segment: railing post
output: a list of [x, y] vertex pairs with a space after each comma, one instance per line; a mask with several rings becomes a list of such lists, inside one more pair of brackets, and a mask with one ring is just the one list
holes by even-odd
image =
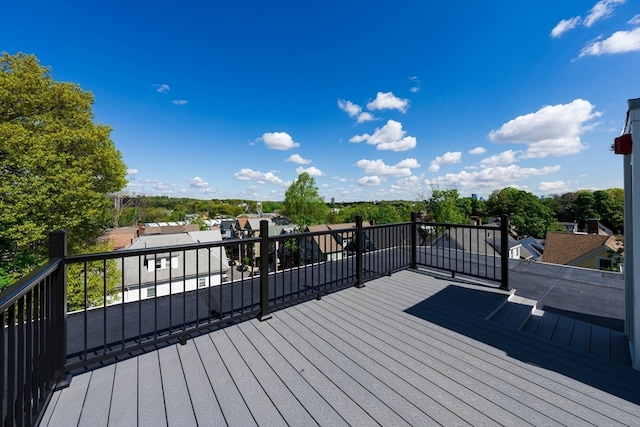
[[362, 220], [363, 220], [361, 215], [356, 215], [355, 219], [356, 221], [356, 283], [356, 287], [360, 288], [364, 287], [363, 272], [363, 227]]
[[509, 228], [508, 221], [508, 217], [506, 214], [502, 214], [500, 223], [501, 233], [501, 241], [500, 245], [501, 249], [501, 280], [500, 289], [509, 290], [509, 247], [508, 232]]
[[411, 264], [410, 268], [415, 269], [417, 268], [417, 212], [411, 212]]
[[260, 311], [257, 317], [261, 321], [268, 320], [271, 316], [269, 310], [269, 276], [268, 272], [269, 262], [269, 245], [268, 222], [267, 220], [261, 220], [260, 223], [260, 297]]
[[66, 267], [64, 260], [67, 254], [67, 236], [65, 230], [52, 231], [49, 235], [49, 256], [50, 260], [61, 259], [62, 262], [53, 279], [51, 291], [52, 316], [53, 348], [54, 352], [53, 357], [53, 367], [56, 381], [60, 382], [56, 385], [56, 389], [69, 385], [65, 382], [61, 382], [65, 379], [65, 370], [67, 347], [67, 292]]

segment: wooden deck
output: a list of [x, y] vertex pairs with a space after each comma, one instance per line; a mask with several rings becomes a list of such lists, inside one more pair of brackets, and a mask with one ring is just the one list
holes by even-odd
[[61, 426], [140, 425], [160, 426], [221, 425], [364, 425], [518, 425], [640, 425], [640, 373], [626, 365], [570, 345], [526, 331], [494, 316], [509, 294], [491, 288], [439, 279], [413, 271], [403, 271], [367, 283], [364, 289], [351, 288], [275, 312], [269, 321], [248, 320], [189, 340], [186, 345], [172, 345], [74, 376], [70, 387], [54, 393], [41, 425]]

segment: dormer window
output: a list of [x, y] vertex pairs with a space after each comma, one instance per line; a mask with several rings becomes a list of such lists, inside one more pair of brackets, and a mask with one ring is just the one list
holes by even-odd
[[170, 256], [170, 254], [150, 254], [145, 256], [145, 265], [147, 268], [148, 272], [152, 272], [156, 270], [162, 270], [170, 268], [173, 269], [178, 269], [178, 256]]

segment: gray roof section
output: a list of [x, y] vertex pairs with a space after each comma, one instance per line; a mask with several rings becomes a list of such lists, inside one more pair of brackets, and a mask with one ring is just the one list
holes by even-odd
[[[162, 252], [150, 255], [126, 257], [117, 265], [121, 269], [124, 262], [124, 285], [128, 287], [154, 283], [161, 283], [180, 280], [198, 275], [203, 277], [224, 272], [229, 270], [226, 254], [223, 247], [207, 248], [196, 250], [181, 250], [171, 251], [170, 246], [198, 243], [189, 234], [185, 233], [165, 235], [144, 235], [138, 238], [128, 247], [122, 251], [137, 249], [152, 248], [165, 248]], [[162, 269], [156, 269], [150, 272], [147, 266], [148, 262], [152, 262], [166, 257], [168, 268]], [[171, 258], [177, 258], [177, 268], [171, 268]]]

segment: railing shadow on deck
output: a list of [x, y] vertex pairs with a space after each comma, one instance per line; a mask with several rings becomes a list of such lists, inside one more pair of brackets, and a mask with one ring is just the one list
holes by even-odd
[[[485, 307], [495, 307], [506, 296], [481, 290], [450, 284], [440, 291], [405, 310], [407, 313], [505, 352], [509, 356], [528, 364], [553, 371], [636, 404], [640, 404], [640, 373], [629, 368], [621, 373], [620, 368], [609, 368], [609, 363], [567, 348], [561, 348], [555, 344], [533, 339], [526, 334], [504, 328], [483, 319], [488, 313]], [[489, 303], [483, 307], [475, 303], [483, 300]], [[504, 361], [496, 360], [495, 365], [502, 365]]]

